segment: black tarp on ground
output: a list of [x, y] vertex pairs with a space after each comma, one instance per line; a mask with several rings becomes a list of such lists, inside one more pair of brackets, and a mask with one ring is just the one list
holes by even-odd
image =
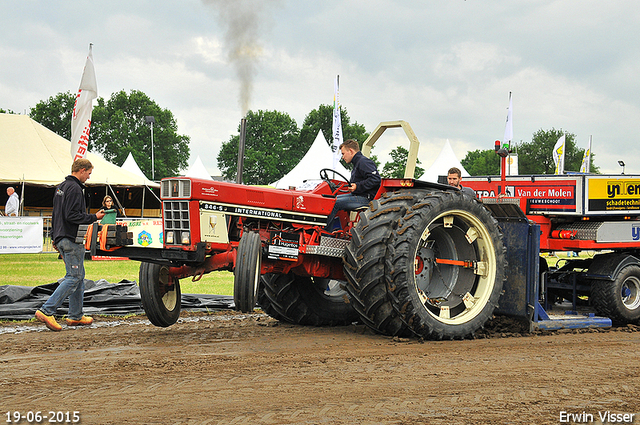
[[[142, 306], [139, 289], [136, 283], [126, 280], [113, 284], [102, 279], [95, 282], [86, 278], [85, 282], [84, 305], [84, 313], [89, 315], [94, 314], [113, 315], [140, 314], [144, 313]], [[36, 310], [41, 307], [57, 287], [59, 283], [56, 282], [35, 287], [6, 285], [0, 286], [0, 319], [25, 320], [33, 318]], [[182, 309], [207, 311], [234, 308], [233, 296], [194, 294], [182, 294], [181, 305]], [[62, 316], [68, 313], [68, 299], [63, 304], [58, 310], [57, 314]]]

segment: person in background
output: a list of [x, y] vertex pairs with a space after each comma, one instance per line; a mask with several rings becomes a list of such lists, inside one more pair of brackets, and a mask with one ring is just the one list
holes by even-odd
[[79, 225], [92, 223], [104, 217], [104, 211], [100, 210], [95, 214], [87, 214], [84, 192], [84, 184], [90, 177], [93, 167], [89, 160], [83, 158], [73, 161], [71, 173], [56, 189], [53, 201], [52, 228], [52, 236], [54, 247], [60, 254], [65, 264], [66, 274], [54, 292], [39, 310], [35, 314], [36, 319], [44, 323], [51, 330], [59, 332], [62, 328], [54, 317], [57, 309], [68, 296], [69, 300], [69, 310], [66, 322], [68, 326], [89, 325], [93, 323], [93, 318], [83, 315], [84, 279], [85, 275], [84, 262], [85, 249], [84, 244], [75, 242]]
[[118, 215], [117, 209], [115, 209], [113, 203], [113, 199], [108, 194], [103, 198], [102, 207], [105, 213], [105, 217], [101, 220], [101, 224], [115, 224], [117, 215]]
[[346, 163], [352, 163], [353, 167], [348, 188], [350, 193], [337, 195], [334, 207], [328, 218], [327, 225], [324, 230], [331, 231], [333, 230], [335, 216], [338, 211], [343, 210], [354, 210], [362, 206], [366, 206], [375, 196], [381, 184], [381, 178], [375, 163], [370, 159], [364, 156], [361, 152], [357, 140], [349, 139], [342, 143], [339, 148]]
[[5, 209], [5, 216], [19, 216], [19, 205], [20, 203], [19, 198], [13, 187], [7, 187], [7, 194], [9, 197], [6, 204]]
[[474, 197], [477, 195], [474, 190], [468, 187], [463, 187], [461, 183], [462, 179], [461, 172], [457, 167], [453, 167], [448, 170], [448, 174], [447, 179], [449, 185], [457, 188], [463, 192], [468, 194]]

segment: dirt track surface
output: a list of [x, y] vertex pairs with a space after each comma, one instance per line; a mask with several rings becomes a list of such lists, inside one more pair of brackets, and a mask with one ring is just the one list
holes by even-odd
[[[50, 332], [41, 323], [31, 323], [23, 327], [0, 327], [0, 403], [3, 423], [7, 412], [41, 411], [46, 418], [50, 411], [78, 411], [82, 424], [519, 424], [600, 423], [599, 413], [640, 413], [640, 332], [634, 327], [605, 331], [574, 331], [524, 336], [496, 326], [480, 339], [460, 341], [425, 341], [391, 338], [374, 334], [362, 326], [311, 328], [282, 324], [262, 314], [246, 316], [231, 312], [212, 314], [184, 314], [178, 323], [168, 328], [153, 327], [143, 316], [119, 320], [97, 317], [93, 327]], [[594, 421], [563, 421], [561, 414], [592, 414]]]

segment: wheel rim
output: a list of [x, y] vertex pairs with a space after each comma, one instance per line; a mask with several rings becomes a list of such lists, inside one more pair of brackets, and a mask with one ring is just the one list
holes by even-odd
[[621, 290], [622, 300], [625, 307], [630, 310], [634, 310], [640, 307], [640, 279], [634, 276], [630, 276], [623, 282]]
[[174, 283], [172, 281], [173, 278], [169, 275], [169, 271], [167, 267], [163, 267], [160, 269], [159, 278], [161, 299], [163, 304], [167, 310], [171, 311], [175, 309], [178, 301]]
[[256, 256], [256, 261], [254, 274], [253, 281], [253, 289], [254, 299], [257, 294], [260, 279], [261, 273], [261, 258], [258, 254], [258, 256]]
[[451, 325], [462, 324], [471, 320], [483, 310], [489, 300], [495, 285], [497, 259], [494, 245], [490, 234], [485, 225], [475, 216], [463, 210], [450, 210], [434, 218], [425, 228], [415, 250], [415, 289], [425, 310], [438, 321]]

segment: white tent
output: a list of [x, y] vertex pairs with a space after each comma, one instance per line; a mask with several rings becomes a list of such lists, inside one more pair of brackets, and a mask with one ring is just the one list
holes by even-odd
[[[0, 148], [4, 155], [0, 162], [0, 183], [23, 183], [47, 186], [57, 186], [71, 171], [72, 159], [70, 155], [70, 142], [25, 115], [5, 114], [0, 114]], [[86, 185], [146, 186], [158, 188], [158, 184], [115, 165], [107, 161], [98, 155], [88, 152], [87, 157], [95, 167]]]
[[[454, 152], [448, 139], [447, 140], [436, 159], [420, 178], [420, 180], [434, 182], [438, 182], [438, 176], [447, 176], [449, 168], [456, 167], [461, 170], [462, 177], [469, 176], [469, 173], [464, 168], [458, 159]], [[421, 162], [426, 163], [422, 159]]]
[[213, 179], [203, 164], [200, 157], [198, 156], [185, 175], [187, 177], [199, 178], [204, 179], [213, 180]]
[[121, 168], [134, 174], [142, 178], [146, 178], [146, 177], [139, 167], [133, 156], [131, 152], [129, 152], [128, 156], [125, 161], [121, 167]]
[[[313, 143], [305, 155], [297, 165], [286, 175], [276, 182], [270, 184], [278, 188], [285, 188], [294, 187], [301, 188], [304, 182], [308, 180], [316, 180], [320, 178], [319, 174], [321, 169], [326, 168], [333, 169], [333, 153], [326, 141], [321, 131], [319, 131], [317, 136]], [[335, 170], [348, 179], [351, 173], [339, 162], [335, 168]], [[330, 172], [328, 177], [332, 178], [333, 176]], [[337, 176], [336, 179], [341, 180]]]

